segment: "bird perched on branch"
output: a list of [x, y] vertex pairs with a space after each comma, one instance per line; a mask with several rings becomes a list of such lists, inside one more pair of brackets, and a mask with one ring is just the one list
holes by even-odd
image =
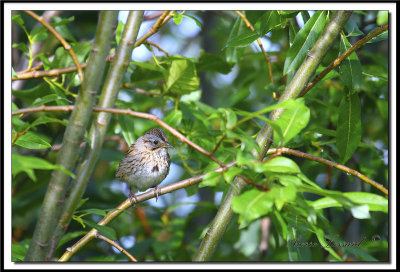
[[156, 128], [148, 131], [133, 143], [128, 150], [125, 157], [120, 163], [116, 173], [116, 178], [127, 183], [130, 190], [129, 197], [132, 204], [134, 205], [137, 201], [135, 194], [138, 191], [144, 191], [151, 187], [155, 187], [156, 201], [160, 193], [160, 190], [158, 186], [165, 178], [168, 175], [171, 161], [167, 149], [173, 147], [169, 143], [165, 133], [162, 129]]

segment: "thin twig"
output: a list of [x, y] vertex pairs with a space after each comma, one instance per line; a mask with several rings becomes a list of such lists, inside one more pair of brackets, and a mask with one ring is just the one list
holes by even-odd
[[125, 254], [132, 262], [137, 262], [137, 261], [132, 255], [116, 242], [98, 233], [96, 233], [96, 238], [98, 238], [105, 241], [106, 242], [110, 244], [116, 248], [121, 252]]
[[[35, 69], [36, 67], [32, 68], [30, 71], [24, 72], [26, 71], [19, 72], [17, 73], [17, 77], [12, 77], [12, 81], [19, 80], [23, 80], [33, 78], [47, 77], [51, 77], [58, 76], [62, 74], [74, 72], [77, 70], [77, 66], [71, 66], [73, 67], [59, 68], [42, 71], [38, 71]], [[80, 64], [81, 68], [86, 68], [87, 64], [88, 63], [84, 63]]]
[[[273, 79], [271, 63], [268, 55], [264, 49], [264, 48], [261, 42], [260, 38], [257, 38], [257, 41], [267, 63], [269, 72], [269, 76], [271, 80], [271, 83], [274, 84], [274, 79]], [[248, 28], [249, 28], [254, 32], [255, 30], [251, 23], [248, 21], [246, 17], [242, 12], [235, 10], [234, 12], [240, 16], [245, 23]]]
[[82, 83], [84, 79], [81, 65], [80, 65], [76, 55], [71, 46], [51, 25], [42, 17], [39, 16], [35, 13], [31, 11], [23, 11], [38, 21], [52, 33], [61, 43], [71, 56], [77, 68], [78, 72], [81, 81]]
[[336, 67], [346, 58], [352, 53], [358, 49], [374, 37], [375, 37], [388, 29], [388, 24], [386, 24], [381, 26], [377, 29], [366, 36], [362, 39], [358, 41], [351, 47], [347, 50], [340, 56], [336, 59], [327, 67], [319, 74], [318, 74], [312, 82], [307, 84], [306, 88], [300, 93], [299, 97], [303, 96], [314, 86], [327, 74], [333, 69]]

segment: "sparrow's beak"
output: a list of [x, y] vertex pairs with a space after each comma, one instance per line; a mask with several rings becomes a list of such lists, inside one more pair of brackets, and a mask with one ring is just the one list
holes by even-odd
[[172, 145], [167, 142], [165, 142], [163, 146], [165, 148], [174, 148]]

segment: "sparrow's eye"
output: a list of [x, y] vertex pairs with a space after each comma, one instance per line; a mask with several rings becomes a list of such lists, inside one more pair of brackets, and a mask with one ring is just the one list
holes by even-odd
[[153, 142], [156, 146], [158, 144], [158, 140], [154, 140]]

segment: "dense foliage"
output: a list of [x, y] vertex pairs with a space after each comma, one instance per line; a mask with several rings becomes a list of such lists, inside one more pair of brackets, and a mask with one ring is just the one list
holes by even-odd
[[[388, 31], [382, 32], [349, 56], [301, 98], [288, 100], [277, 106], [278, 100], [333, 16], [332, 11], [243, 11], [244, 15], [253, 28], [246, 26], [245, 20], [233, 11], [179, 11], [160, 27], [154, 35], [134, 50], [133, 59], [122, 76], [122, 83], [113, 108], [155, 114], [164, 122], [207, 151], [224, 164], [237, 160], [237, 164], [222, 172], [211, 171], [220, 167], [218, 163], [164, 129], [173, 148], [170, 153], [173, 164], [169, 176], [161, 186], [206, 173], [200, 183], [160, 196], [157, 203], [152, 199], [126, 210], [106, 226], [98, 227], [97, 222], [127, 198], [127, 188], [115, 178], [115, 172], [128, 146], [146, 131], [159, 125], [151, 120], [123, 114], [112, 114], [105, 134], [104, 143], [94, 159], [96, 164], [82, 198], [76, 202], [76, 209], [51, 258], [56, 260], [94, 226], [104, 236], [116, 241], [139, 261], [191, 261], [236, 176], [241, 176], [249, 183], [231, 202], [235, 214], [210, 261], [388, 261], [388, 198], [382, 191], [352, 174], [314, 160], [293, 154], [270, 152], [261, 163], [254, 155], [254, 150], [261, 151], [255, 137], [266, 123], [274, 129], [272, 148], [285, 147], [347, 166], [388, 188]], [[73, 169], [66, 169], [56, 162], [71, 112], [59, 110], [12, 115], [12, 197], [13, 261], [24, 261], [53, 171], [61, 171], [71, 178], [65, 193], [67, 200], [79, 167], [86, 162], [92, 139], [89, 132], [99, 113], [94, 112], [89, 122]], [[40, 64], [39, 70], [47, 71], [75, 66], [70, 54], [47, 29], [25, 13], [17, 11], [13, 16], [14, 42], [12, 106], [14, 110], [42, 106], [60, 106], [75, 105], [82, 84], [76, 69], [54, 76], [32, 77], [22, 80], [17, 78]], [[88, 62], [99, 16], [95, 11], [63, 11], [48, 21], [71, 46], [80, 64]], [[313, 75], [318, 74], [356, 42], [387, 22], [387, 12], [369, 11], [354, 11]], [[128, 257], [100, 239], [96, 239], [72, 256], [71, 261], [128, 261]], [[116, 53], [123, 34], [124, 22], [116, 23], [109, 56]], [[158, 20], [145, 17], [153, 13], [146, 11], [140, 36]], [[277, 121], [271, 121], [268, 115], [277, 108], [286, 109]], [[135, 51], [145, 49], [149, 57], [135, 55]], [[257, 38], [262, 41], [268, 57], [260, 50]], [[94, 105], [98, 105], [102, 90], [100, 86]], [[112, 67], [107, 61], [103, 79]], [[40, 49], [32, 54], [35, 45]]]

